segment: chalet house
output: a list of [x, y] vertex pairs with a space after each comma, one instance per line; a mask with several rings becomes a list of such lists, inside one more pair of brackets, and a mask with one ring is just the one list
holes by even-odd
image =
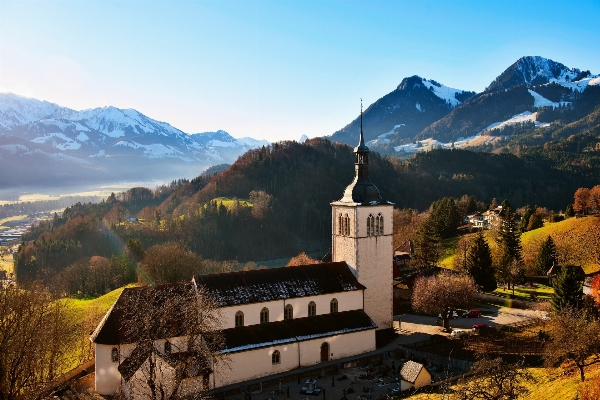
[[[368, 178], [368, 159], [369, 149], [365, 146], [361, 123], [360, 141], [355, 150], [355, 179], [345, 190], [342, 198], [332, 203], [332, 241], [331, 262], [292, 267], [196, 276], [191, 282], [155, 287], [125, 289], [91, 336], [96, 356], [96, 391], [103, 395], [123, 394], [129, 398], [143, 397], [149, 390], [147, 378], [149, 371], [162, 371], [156, 380], [176, 378], [180, 385], [164, 386], [168, 398], [176, 388], [179, 395], [220, 387], [375, 350], [375, 330], [392, 328], [393, 290], [392, 286], [393, 234], [393, 204], [383, 199], [378, 189]], [[186, 329], [190, 312], [181, 311], [184, 307], [175, 307], [165, 323], [152, 318], [152, 311], [161, 307], [169, 307], [169, 297], [160, 299], [160, 293], [170, 290], [184, 293], [191, 304], [199, 291], [211, 294], [221, 318], [224, 343], [219, 353], [228, 357], [228, 366], [218, 358], [202, 357], [203, 346], [211, 340], [203, 336], [193, 338]], [[201, 314], [203, 310], [198, 306], [194, 312]], [[142, 302], [134, 300], [145, 296]]]
[[501, 222], [502, 217], [504, 213], [501, 205], [491, 210], [485, 211], [482, 215], [485, 222], [484, 229], [493, 229], [499, 226]]
[[467, 216], [465, 222], [467, 222], [471, 224], [473, 228], [478, 229], [488, 229], [488, 222], [485, 218], [483, 214], [484, 213], [478, 212]]
[[431, 375], [427, 369], [422, 364], [412, 361], [407, 361], [403, 366], [400, 372], [400, 376], [401, 390], [413, 389], [417, 389], [430, 384], [431, 382]]

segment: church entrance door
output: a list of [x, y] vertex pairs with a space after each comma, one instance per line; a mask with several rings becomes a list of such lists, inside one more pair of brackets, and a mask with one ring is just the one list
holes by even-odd
[[324, 362], [329, 361], [329, 344], [325, 342], [321, 346], [321, 362]]

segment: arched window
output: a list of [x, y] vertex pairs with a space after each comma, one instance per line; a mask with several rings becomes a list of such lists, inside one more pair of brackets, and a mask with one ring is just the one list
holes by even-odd
[[350, 219], [348, 215], [349, 214], [345, 214], [344, 219], [344, 230], [343, 235], [348, 236], [350, 235]]
[[381, 213], [379, 213], [377, 217], [377, 223], [378, 227], [377, 234], [379, 235], [383, 235], [384, 231], [384, 226], [383, 217]]
[[260, 313], [260, 323], [268, 323], [269, 321], [269, 311], [266, 307], [262, 309]]
[[244, 326], [244, 314], [242, 311], [238, 311], [235, 315], [235, 327], [239, 327]]
[[338, 216], [337, 227], [337, 229], [338, 235], [342, 235], [343, 229], [342, 231], [342, 226], [343, 220], [341, 212]]
[[166, 354], [170, 354], [172, 350], [171, 345], [171, 344], [167, 339], [164, 344], [164, 353]]
[[273, 365], [278, 364], [280, 364], [281, 361], [280, 356], [280, 352], [277, 350], [275, 350], [272, 354], [272, 363]]
[[316, 303], [312, 301], [308, 304], [308, 316], [315, 316], [316, 314]]
[[113, 347], [111, 351], [111, 358], [112, 362], [118, 362], [119, 360], [119, 350], [117, 347]]
[[367, 236], [372, 236], [375, 234], [374, 231], [374, 218], [372, 214], [370, 214], [367, 219]]
[[289, 304], [285, 306], [284, 318], [285, 320], [289, 320], [293, 319], [293, 306]]
[[338, 302], [336, 298], [333, 298], [330, 303], [330, 313], [334, 313], [338, 312]]

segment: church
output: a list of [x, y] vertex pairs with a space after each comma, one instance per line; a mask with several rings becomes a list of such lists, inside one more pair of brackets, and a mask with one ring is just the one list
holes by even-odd
[[[364, 141], [361, 122], [359, 145], [355, 148], [355, 178], [345, 190], [341, 199], [332, 203], [332, 261], [311, 265], [195, 276], [191, 282], [176, 284], [177, 290], [188, 293], [200, 290], [211, 294], [221, 316], [224, 345], [221, 351], [229, 360], [227, 366], [199, 360], [196, 368], [186, 370], [176, 390], [183, 395], [199, 390], [213, 389], [328, 361], [356, 355], [375, 350], [375, 331], [392, 327], [393, 313], [393, 204], [383, 199], [378, 188], [370, 181], [368, 167], [369, 150]], [[135, 295], [143, 292], [160, 291], [160, 287], [125, 288], [89, 339], [94, 343], [96, 368], [95, 377], [96, 391], [103, 395], [123, 394], [130, 399], [145, 389], [134, 386], [145, 384], [142, 376], [149, 368], [148, 352], [141, 351], [135, 332], [121, 310], [133, 307]], [[177, 361], [189, 356], [189, 341], [176, 323], [154, 339], [156, 362], [151, 365], [161, 365], [162, 380], [167, 381], [178, 373]]]

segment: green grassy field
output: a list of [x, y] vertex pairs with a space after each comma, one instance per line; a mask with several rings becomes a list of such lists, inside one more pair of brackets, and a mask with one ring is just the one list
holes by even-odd
[[[581, 265], [586, 273], [600, 270], [600, 218], [594, 217], [585, 217], [583, 218], [572, 218], [556, 223], [545, 223], [544, 227], [521, 234], [521, 240], [523, 251], [523, 257], [526, 267], [532, 266], [539, 251], [540, 246], [547, 237], [551, 236], [556, 245], [558, 252], [566, 257], [566, 262], [575, 265]], [[443, 241], [444, 255], [438, 265], [451, 269], [459, 238], [451, 238]], [[490, 249], [494, 252], [496, 245], [493, 231], [484, 231]]]
[[[84, 321], [92, 314], [99, 314], [104, 315], [120, 295], [124, 288], [122, 287], [114, 290], [102, 296], [93, 298], [70, 298], [63, 300], [72, 313], [73, 322], [80, 323]], [[136, 285], [131, 284], [124, 287], [133, 287]]]
[[[531, 293], [534, 292], [536, 296], [540, 301], [549, 301], [551, 296], [554, 291], [552, 287], [540, 284], [536, 284], [536, 287], [532, 288], [528, 287], [516, 287], [514, 290], [514, 295], [516, 299], [531, 301], [533, 298]], [[508, 289], [498, 288], [493, 292], [496, 294], [508, 297], [508, 296], [513, 294], [513, 289]]]
[[227, 209], [231, 209], [233, 206], [236, 200], [238, 201], [241, 206], [245, 206], [252, 207], [253, 205], [249, 200], [245, 199], [237, 199], [225, 197], [219, 197], [212, 200], [224, 205]]

